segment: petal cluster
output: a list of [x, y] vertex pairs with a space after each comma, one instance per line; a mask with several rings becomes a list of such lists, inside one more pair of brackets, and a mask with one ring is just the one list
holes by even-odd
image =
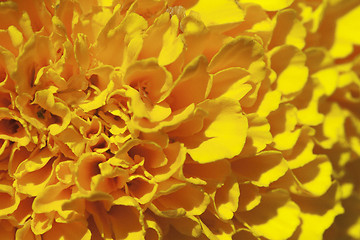
[[283, 240], [360, 239], [359, 177], [360, 155], [360, 2], [356, 0], [125, 0], [9, 0], [0, 2], [0, 239], [60, 240], [135, 239], [156, 240], [165, 239]]

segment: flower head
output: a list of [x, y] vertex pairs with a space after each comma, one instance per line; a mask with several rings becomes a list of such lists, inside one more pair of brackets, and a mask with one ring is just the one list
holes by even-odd
[[360, 239], [359, 188], [358, 168], [360, 153], [359, 79], [360, 75], [358, 20], [360, 2], [355, 0], [308, 1], [304, 0], [185, 0], [125, 0], [27, 1], [9, 0], [0, 2], [0, 234], [3, 239], [147, 239], [230, 239]]

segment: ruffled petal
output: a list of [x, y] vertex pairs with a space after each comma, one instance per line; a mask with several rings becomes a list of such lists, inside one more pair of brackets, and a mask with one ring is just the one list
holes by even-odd
[[270, 239], [286, 239], [290, 237], [295, 231], [298, 226], [301, 222], [300, 217], [300, 209], [294, 202], [290, 200], [288, 194], [281, 191], [273, 191], [263, 195], [260, 204], [256, 207], [250, 211], [245, 213], [240, 213], [236, 216], [246, 222], [250, 229], [255, 235], [264, 237]]
[[244, 14], [241, 8], [235, 2], [231, 1], [222, 1], [224, 2], [199, 0], [196, 4], [186, 11], [194, 11], [200, 14], [202, 20], [207, 27], [222, 25], [241, 22], [244, 18]]
[[[224, 99], [218, 99], [214, 100], [206, 101], [199, 105], [199, 108], [201, 108], [208, 112], [208, 116], [204, 120], [204, 129], [199, 133], [185, 140], [184, 141], [185, 146], [188, 150], [188, 152], [195, 161], [202, 163], [206, 163], [211, 162], [225, 158], [231, 158], [240, 153], [245, 142], [246, 132], [248, 125], [246, 117], [239, 113], [240, 107], [235, 101]], [[221, 151], [216, 150], [221, 146]]]

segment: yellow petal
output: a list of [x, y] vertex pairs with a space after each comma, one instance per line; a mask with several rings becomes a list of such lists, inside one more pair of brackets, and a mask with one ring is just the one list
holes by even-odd
[[180, 23], [180, 27], [185, 35], [200, 34], [206, 32], [206, 28], [205, 24], [201, 21], [201, 15], [196, 12], [194, 12], [190, 11], [189, 14], [182, 19]]
[[137, 36], [133, 38], [132, 38], [129, 43], [126, 47], [125, 52], [123, 63], [122, 65], [125, 67], [129, 66], [129, 65], [137, 60], [141, 50], [141, 48], [143, 44], [143, 37], [141, 36]]
[[100, 239], [104, 239], [108, 240], [112, 239], [112, 235], [113, 233], [110, 220], [108, 214], [107, 210], [105, 209], [104, 205], [99, 202], [88, 202], [90, 203], [86, 203], [86, 209], [89, 213], [91, 215], [89, 218], [89, 229], [93, 230], [92, 231], [92, 234], [96, 236], [93, 232], [98, 232], [98, 235], [100, 235]]
[[9, 33], [12, 43], [15, 46], [13, 47], [19, 48], [21, 44], [22, 46], [23, 41], [23, 37], [21, 32], [15, 27], [14, 26], [10, 26], [8, 29]]
[[88, 152], [88, 153], [81, 155], [77, 162], [75, 170], [75, 179], [76, 183], [81, 189], [88, 190], [90, 191], [93, 187], [93, 183], [92, 178], [100, 173], [100, 170], [98, 164], [105, 161], [105, 159], [106, 159], [104, 155], [93, 152]]
[[337, 87], [338, 80], [339, 74], [337, 70], [332, 68], [326, 68], [328, 69], [323, 69], [313, 74], [312, 73], [312, 77], [316, 79], [320, 82], [324, 89], [326, 95], [329, 96], [333, 94]]
[[174, 192], [186, 186], [188, 184], [185, 182], [174, 178], [170, 178], [166, 181], [158, 183], [158, 190], [156, 194], [156, 198], [157, 197], [169, 194]]
[[22, 35], [14, 25], [10, 26], [5, 30], [1, 29], [0, 31], [1, 41], [0, 39], [0, 44], [3, 48], [7, 49], [8, 52], [12, 54], [18, 55], [20, 49], [19, 48], [23, 43]]
[[231, 236], [234, 231], [234, 225], [232, 221], [223, 221], [218, 218], [214, 215], [210, 209], [207, 209], [200, 217], [201, 223], [200, 221], [203, 231], [204, 235], [206, 235], [207, 239], [217, 239], [232, 240], [232, 236]]
[[86, 35], [82, 34], [78, 34], [77, 38], [74, 44], [76, 58], [82, 70], [85, 71], [88, 69], [90, 62], [90, 57], [88, 49], [88, 44]]
[[232, 219], [238, 207], [240, 192], [239, 184], [238, 183], [235, 178], [230, 176], [225, 182], [223, 186], [216, 190], [216, 192], [214, 198], [214, 203], [216, 211], [220, 218], [226, 221]]
[[287, 7], [291, 5], [292, 4], [294, 0], [271, 0], [267, 1], [257, 0], [241, 0], [241, 3], [254, 3], [259, 5], [264, 9], [267, 11], [276, 11]]
[[247, 36], [239, 36], [228, 43], [214, 56], [209, 64], [208, 69], [210, 73], [215, 73], [221, 70], [232, 67], [240, 67], [248, 69], [251, 64], [256, 64], [256, 60], [261, 60], [263, 55], [263, 49], [261, 45], [254, 38]]
[[328, 190], [332, 183], [332, 176], [331, 178], [332, 170], [332, 166], [328, 158], [324, 155], [319, 155], [315, 160], [311, 162], [300, 168], [294, 169], [293, 172], [294, 174], [301, 183], [303, 188], [312, 194], [316, 196], [320, 196], [324, 194]]
[[288, 9], [281, 11], [277, 14], [276, 19], [276, 23], [275, 27], [273, 31], [272, 39], [269, 45], [269, 48], [273, 48], [275, 46], [279, 46], [285, 44], [294, 46], [300, 49], [302, 49], [305, 45], [306, 30], [302, 23], [297, 19], [297, 12], [292, 9]]
[[200, 236], [202, 232], [201, 226], [199, 221], [196, 217], [192, 216], [183, 216], [185, 217], [177, 218], [169, 218], [169, 222], [176, 230], [185, 235], [194, 237], [196, 238]]
[[279, 106], [281, 98], [281, 94], [280, 92], [275, 90], [276, 91], [268, 91], [266, 92], [264, 97], [260, 103], [259, 107], [257, 111], [258, 115], [262, 117], [265, 117], [269, 115], [269, 113], [277, 109]]
[[71, 189], [67, 187], [69, 186], [61, 183], [57, 183], [59, 184], [52, 185], [45, 188], [40, 194], [35, 197], [33, 204], [33, 208], [34, 212], [39, 213], [48, 213], [54, 211], [56, 211], [61, 214], [62, 210], [62, 204], [65, 200], [70, 199], [71, 193]]
[[[35, 98], [33, 102], [33, 103], [37, 104], [47, 111], [51, 112], [51, 119], [44, 119], [49, 121], [48, 128], [50, 132], [50, 134], [55, 135], [56, 135], [65, 130], [70, 123], [71, 117], [70, 111], [68, 107], [60, 101], [54, 97], [53, 93], [54, 95], [55, 88], [49, 88], [51, 89], [41, 90], [36, 92], [35, 94]], [[57, 117], [61, 118], [60, 123], [57, 123]], [[55, 123], [51, 122], [55, 121]]]
[[215, 184], [216, 188], [222, 186], [226, 179], [231, 173], [230, 163], [226, 160], [219, 160], [219, 161], [201, 164], [193, 161], [193, 162], [186, 161], [183, 167], [183, 174], [187, 181], [194, 184], [205, 185], [209, 186]]
[[152, 123], [146, 120], [147, 121], [143, 121], [136, 119], [132, 119], [132, 121], [128, 123], [129, 130], [136, 129], [146, 133], [157, 132], [162, 129], [167, 129], [171, 130], [182, 122], [186, 120], [192, 116], [195, 107], [194, 104], [190, 104], [190, 105], [183, 109], [175, 111], [168, 117], [162, 121], [157, 123]]
[[313, 140], [312, 139], [313, 133], [314, 133], [313, 129], [304, 127], [305, 128], [301, 129], [301, 133], [294, 147], [291, 149], [287, 151], [283, 151], [283, 154], [285, 158], [288, 162], [289, 168], [292, 169], [304, 166], [306, 164], [312, 161], [317, 157], [314, 153], [313, 155], [313, 149], [315, 145]]
[[30, 225], [30, 221], [27, 221], [24, 225], [23, 227], [19, 228], [16, 232], [15, 240], [20, 240], [24, 239], [29, 240], [41, 240], [41, 237], [39, 235], [35, 235], [32, 231]]
[[158, 222], [156, 220], [151, 213], [147, 212], [145, 212], [144, 215], [145, 224], [146, 228], [146, 232], [145, 239], [154, 240], [159, 240], [163, 236], [163, 232], [161, 227], [160, 227]]
[[193, 136], [183, 139], [185, 146], [188, 150], [188, 152], [194, 160], [200, 163], [207, 163], [219, 160], [225, 158], [231, 158], [240, 153], [244, 145], [246, 137], [246, 132], [248, 127], [247, 118], [240, 113], [240, 106], [236, 101], [224, 98], [225, 99], [218, 99], [205, 101], [199, 105], [199, 108], [203, 109], [208, 112], [209, 115], [204, 119], [204, 129], [199, 133]]
[[[185, 160], [186, 152], [185, 148], [181, 144], [177, 143], [172, 143], [174, 144], [169, 144], [167, 148], [163, 150], [168, 160], [166, 164], [167, 165], [151, 168], [153, 169], [146, 169], [154, 176], [153, 180], [157, 182], [164, 181], [171, 177], [177, 171], [182, 167]], [[146, 164], [145, 162], [145, 166], [146, 168]]]
[[241, 213], [237, 216], [245, 222], [245, 223], [256, 235], [275, 240], [287, 239], [293, 234], [297, 227], [300, 223], [300, 210], [298, 206], [289, 198], [288, 193], [281, 191], [277, 190], [271, 191], [263, 195], [262, 199], [260, 204], [252, 210], [247, 212]]
[[141, 204], [145, 204], [151, 202], [157, 190], [157, 184], [153, 181], [146, 178], [140, 175], [139, 176], [133, 175], [131, 176], [130, 176], [127, 183], [127, 187], [131, 196], [132, 196]]
[[278, 135], [274, 136], [273, 141], [274, 142], [273, 146], [279, 150], [288, 150], [294, 147], [294, 146], [298, 140], [299, 137], [302, 130], [298, 129], [294, 131], [287, 131], [283, 133], [277, 134]]
[[143, 46], [141, 51], [139, 55], [139, 59], [144, 59], [153, 57], [157, 58], [158, 57], [163, 46], [163, 41], [167, 39], [163, 37], [165, 33], [169, 29], [171, 24], [170, 17], [169, 13], [165, 12], [156, 18], [153, 24], [149, 26], [144, 37]]
[[37, 150], [33, 152], [31, 156], [25, 161], [21, 163], [17, 169], [14, 175], [16, 178], [14, 185], [17, 191], [31, 196], [35, 196], [39, 194], [50, 181], [55, 170], [53, 165], [58, 161], [53, 158], [53, 154], [47, 148], [41, 151]]
[[134, 239], [144, 239], [145, 230], [144, 230], [142, 213], [136, 208], [131, 206], [124, 206], [118, 205], [112, 207], [109, 212], [109, 216], [114, 235], [116, 239], [125, 239], [129, 240]]
[[56, 167], [56, 176], [59, 181], [65, 184], [72, 184], [74, 180], [73, 177], [74, 162], [72, 161], [62, 161], [64, 162], [60, 162]]
[[296, 93], [302, 90], [306, 83], [308, 79], [308, 69], [305, 65], [306, 57], [304, 53], [303, 53], [295, 47], [291, 46], [282, 46], [273, 49], [270, 54], [271, 56], [271, 65], [272, 69], [274, 69], [278, 76], [277, 81], [277, 87], [276, 89], [285, 95], [292, 94]]
[[85, 240], [90, 240], [91, 238], [91, 233], [87, 227], [87, 222], [83, 219], [79, 221], [75, 221], [67, 223], [54, 223], [51, 230], [45, 233], [42, 237], [43, 240], [61, 239], [68, 240], [78, 240], [76, 239]]
[[328, 66], [332, 64], [333, 60], [333, 59], [330, 55], [326, 49], [319, 47], [311, 47], [313, 48], [308, 48], [304, 50], [304, 54], [305, 53], [307, 58], [306, 63], [306, 64], [309, 68], [309, 72], [313, 73], [322, 69], [326, 69]]
[[323, 130], [323, 134], [326, 138], [324, 140], [320, 141], [322, 146], [328, 148], [332, 147], [336, 142], [341, 141], [345, 136], [345, 127], [344, 129], [346, 118], [347, 118], [347, 114], [340, 106], [336, 104], [332, 104], [329, 111], [325, 116], [323, 125], [322, 126]]
[[40, 214], [34, 213], [32, 214], [31, 223], [31, 227], [32, 231], [35, 235], [39, 235], [43, 234], [51, 229], [54, 219], [54, 212], [50, 212], [52, 213], [38, 213]]
[[249, 127], [248, 131], [248, 135], [247, 137], [251, 142], [252, 146], [256, 148], [256, 152], [259, 152], [265, 148], [268, 143], [269, 145], [272, 141], [272, 136], [270, 132], [270, 126], [268, 122], [265, 118], [260, 117], [255, 114], [249, 114], [247, 118], [248, 118]]
[[183, 137], [190, 136], [200, 132], [203, 127], [204, 118], [206, 117], [207, 113], [202, 109], [197, 108], [189, 119], [187, 119], [180, 124], [173, 130], [167, 133], [170, 138]]
[[70, 126], [62, 132], [58, 135], [57, 135], [55, 139], [56, 143], [62, 146], [61, 151], [62, 151], [67, 155], [66, 147], [67, 148], [68, 148], [70, 153], [75, 156], [79, 156], [84, 152], [86, 143], [81, 135], [73, 126]]
[[298, 120], [300, 124], [314, 126], [318, 125], [323, 122], [324, 118], [323, 114], [319, 112], [318, 107], [319, 109], [319, 100], [324, 94], [324, 90], [321, 88], [315, 85], [309, 85], [304, 88], [301, 95], [298, 100], [302, 107], [298, 108], [297, 115]]
[[9, 140], [10, 141], [15, 142], [20, 146], [27, 146], [29, 143], [31, 139], [30, 134], [26, 125], [26, 124], [23, 119], [18, 117], [14, 114], [11, 114], [7, 108], [0, 108], [0, 137], [5, 140]]
[[21, 164], [24, 160], [28, 159], [31, 154], [31, 152], [24, 147], [19, 147], [17, 148], [13, 148], [9, 157], [8, 168], [8, 172], [11, 177], [14, 177], [14, 173], [17, 172], [17, 169], [20, 163]]
[[247, 94], [252, 88], [251, 84], [246, 84], [250, 77], [248, 72], [241, 68], [236, 68], [234, 67], [217, 72], [214, 76], [211, 90], [208, 98], [226, 97], [236, 99], [234, 100], [239, 100]]
[[207, 27], [212, 26], [227, 24], [236, 23], [243, 21], [244, 17], [244, 13], [240, 7], [234, 1], [228, 0], [221, 1], [211, 0], [199, 0], [193, 7], [187, 9], [187, 13], [194, 11], [199, 13], [202, 21], [204, 22]]
[[184, 43], [181, 37], [182, 36], [178, 36], [178, 31], [179, 21], [178, 17], [175, 14], [171, 19], [171, 24], [168, 30], [164, 33], [163, 40], [163, 45], [158, 58], [159, 65], [163, 66], [168, 65], [174, 62], [180, 55], [183, 52], [184, 48]]
[[250, 183], [243, 183], [239, 185], [240, 187], [240, 191], [239, 204], [238, 211], [249, 211], [256, 207], [256, 206], [260, 204], [262, 195], [259, 192], [259, 188], [256, 186]]
[[298, 121], [296, 116], [297, 110], [293, 105], [289, 104], [282, 104], [277, 110], [270, 113], [268, 117], [269, 122], [271, 127], [270, 130], [273, 136], [274, 140], [274, 146], [279, 149], [283, 150], [287, 150], [293, 147], [297, 140], [300, 134], [300, 129], [294, 129]]
[[18, 67], [19, 66], [13, 76], [13, 78], [16, 83], [16, 88], [17, 92], [22, 94], [25, 93], [33, 94], [35, 90], [34, 85], [33, 86], [37, 71], [45, 64], [48, 64], [49, 60], [53, 58], [54, 52], [50, 46], [50, 41], [48, 37], [42, 36], [40, 34], [36, 34], [30, 39], [26, 43], [23, 50], [20, 54], [17, 63]]
[[328, 229], [333, 223], [335, 217], [343, 213], [344, 209], [339, 201], [336, 201], [336, 196], [338, 188], [335, 182], [328, 191], [322, 197], [318, 198], [308, 197], [304, 197], [296, 196], [294, 200], [300, 207], [301, 211], [300, 215], [302, 222], [300, 229], [300, 233], [298, 237], [299, 240], [312, 239], [317, 240], [324, 239], [323, 235], [326, 229]]
[[348, 56], [353, 50], [353, 45], [357, 45], [360, 44], [359, 36], [356, 31], [354, 34], [353, 28], [354, 29], [360, 28], [360, 24], [358, 20], [358, 17], [360, 13], [360, 6], [358, 6], [353, 8], [348, 12], [341, 16], [336, 22], [335, 39], [334, 44], [330, 50], [331, 55], [337, 58], [342, 58]]
[[139, 92], [132, 88], [128, 88], [125, 95], [131, 99], [130, 104], [130, 108], [134, 115], [133, 121], [141, 121], [145, 120], [151, 123], [155, 123], [160, 122], [167, 118], [171, 115], [171, 109], [166, 102], [162, 102], [157, 104], [153, 104], [150, 98], [145, 93]]
[[89, 99], [86, 100], [85, 103], [80, 104], [79, 106], [86, 112], [102, 107], [106, 102], [106, 100], [109, 94], [113, 91], [115, 84], [113, 78], [112, 79], [113, 68], [110, 66], [103, 65], [103, 66], [93, 69], [90, 72], [90, 78], [89, 80], [93, 82], [94, 87], [92, 87], [98, 91], [98, 93], [93, 98]]
[[[135, 13], [131, 13], [125, 16], [121, 22], [117, 26], [116, 22], [119, 21], [117, 18], [121, 19], [122, 17], [120, 14], [120, 10], [119, 8], [115, 11], [113, 19], [109, 21], [102, 31], [98, 38], [96, 46], [94, 49], [96, 56], [102, 63], [114, 66], [119, 66], [123, 63], [125, 47], [131, 40], [137, 36], [141, 36], [143, 31], [147, 28], [147, 24], [146, 20], [142, 17]], [[114, 56], [114, 51], [116, 53]]]
[[[144, 60], [139, 60], [130, 65], [127, 69], [123, 79], [124, 83], [128, 85], [137, 90], [140, 94], [142, 98], [148, 98], [153, 104], [158, 103], [164, 99], [165, 95], [171, 87], [172, 83], [172, 77], [170, 73], [163, 67], [159, 66], [155, 58], [151, 58]], [[146, 102], [146, 99], [143, 100]]]
[[6, 217], [6, 216], [11, 214], [17, 209], [20, 202], [20, 200], [19, 196], [14, 190], [11, 186], [0, 183], [0, 216], [2, 217]]
[[[4, 71], [5, 74], [5, 70], [10, 74], [14, 72], [16, 68], [16, 63], [14, 55], [8, 50], [5, 48], [1, 46], [0, 47], [0, 65], [3, 69], [0, 71]], [[0, 86], [3, 86], [4, 83], [2, 82], [1, 81]]]
[[281, 152], [271, 151], [266, 151], [260, 153], [253, 157], [242, 159], [237, 160], [232, 162], [232, 167], [233, 171], [246, 179], [250, 180], [252, 184], [262, 187], [267, 187], [271, 183], [277, 180], [285, 174], [288, 169], [287, 163], [283, 158]]
[[169, 217], [173, 217], [187, 215], [189, 216], [194, 215], [199, 215], [203, 213], [207, 207], [210, 202], [210, 199], [208, 195], [196, 187], [191, 184], [185, 184], [187, 185], [174, 192], [160, 197], [154, 200], [149, 207], [155, 214], [162, 216]]
[[106, 134], [102, 133], [102, 134], [88, 141], [85, 152], [89, 152], [91, 151], [99, 153], [103, 153], [109, 150], [110, 148], [110, 141]]
[[202, 101], [207, 97], [208, 93], [208, 89], [211, 85], [210, 77], [207, 71], [207, 59], [203, 56], [199, 56], [191, 61], [185, 68], [182, 73], [176, 81], [170, 95], [166, 101], [170, 103], [171, 108], [175, 110], [186, 107], [192, 103], [198, 103]]

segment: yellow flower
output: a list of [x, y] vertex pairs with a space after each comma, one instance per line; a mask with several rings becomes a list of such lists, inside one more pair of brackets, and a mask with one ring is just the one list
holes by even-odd
[[9, 0], [0, 2], [0, 239], [68, 240], [113, 239], [222, 239], [226, 240], [249, 239], [281, 240], [286, 239], [360, 239], [359, 182], [358, 174], [360, 154], [360, 90], [359, 25], [360, 2], [356, 0], [185, 0], [98, 0], [28, 1]]

